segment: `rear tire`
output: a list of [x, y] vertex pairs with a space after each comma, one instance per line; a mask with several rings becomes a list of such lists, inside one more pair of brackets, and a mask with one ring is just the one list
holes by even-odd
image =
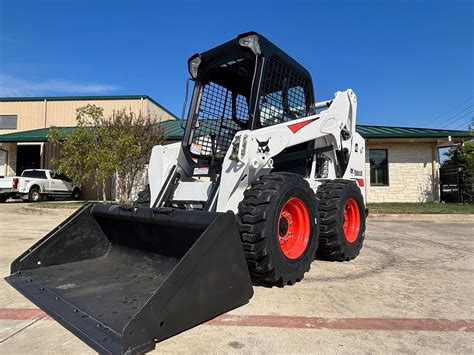
[[338, 179], [325, 182], [319, 186], [316, 196], [318, 207], [319, 230], [320, 234], [317, 256], [322, 259], [334, 261], [346, 261], [351, 260], [357, 257], [362, 247], [365, 236], [365, 223], [366, 217], [365, 212], [364, 201], [360, 190], [354, 181]]
[[272, 173], [262, 177], [256, 182], [244, 194], [244, 199], [239, 205], [238, 217], [241, 237], [249, 271], [253, 279], [267, 284], [280, 286], [291, 285], [303, 279], [305, 272], [309, 271], [317, 249], [316, 204], [314, 193], [306, 181], [299, 175], [287, 173]]
[[28, 194], [28, 201], [31, 202], [38, 202], [42, 200], [42, 196], [41, 196], [39, 188], [35, 187], [34, 187], [32, 188], [31, 188]]
[[0, 203], [5, 203], [8, 199], [10, 197], [6, 196], [0, 196]]

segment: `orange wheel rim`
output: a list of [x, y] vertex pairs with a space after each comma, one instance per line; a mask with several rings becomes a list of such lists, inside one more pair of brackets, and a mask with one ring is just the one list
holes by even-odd
[[359, 234], [360, 228], [360, 212], [359, 207], [355, 199], [350, 198], [346, 202], [344, 206], [343, 217], [343, 228], [345, 237], [348, 242], [352, 243], [356, 241]]
[[278, 222], [278, 237], [281, 250], [288, 259], [298, 259], [304, 252], [309, 242], [310, 234], [310, 221], [308, 209], [303, 201], [299, 198], [293, 197], [288, 200], [281, 209]]

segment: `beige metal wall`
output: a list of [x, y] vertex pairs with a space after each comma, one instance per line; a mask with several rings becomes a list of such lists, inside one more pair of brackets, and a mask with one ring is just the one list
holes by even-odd
[[10, 102], [0, 101], [0, 115], [17, 115], [17, 130], [0, 130], [0, 134], [11, 133], [18, 131], [22, 131], [49, 127], [52, 126], [75, 126], [76, 122], [76, 109], [88, 104], [95, 105], [103, 108], [105, 117], [111, 116], [113, 112], [123, 109], [130, 109], [137, 114], [141, 113], [146, 114], [150, 113], [152, 117], [162, 121], [174, 119], [174, 117], [151, 101], [145, 98], [141, 99], [100, 100], [87, 100], [43, 101], [20, 101]]
[[0, 130], [0, 134], [11, 133], [17, 131], [21, 131], [45, 127], [45, 103], [41, 101], [27, 102], [0, 102], [0, 114], [5, 115], [17, 115], [17, 130]]
[[163, 109], [152, 102], [148, 100], [146, 100], [146, 109], [145, 113], [150, 114], [152, 118], [157, 120], [160, 121], [172, 120], [176, 119], [175, 117], [164, 110]]

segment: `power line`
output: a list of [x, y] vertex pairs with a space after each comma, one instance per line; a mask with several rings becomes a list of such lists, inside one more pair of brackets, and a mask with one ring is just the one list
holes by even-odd
[[456, 129], [453, 127], [460, 125], [460, 124], [462, 125], [468, 118], [469, 120], [469, 115], [466, 115], [461, 118], [460, 118], [454, 122], [448, 125], [449, 126], [444, 126], [446, 130], [447, 129]]
[[469, 125], [471, 121], [470, 119], [467, 121], [465, 121], [460, 124], [457, 125], [452, 128], [455, 129], [459, 129], [464, 126], [467, 131], [469, 129]]
[[[468, 114], [472, 112], [472, 110], [470, 110], [473, 106], [472, 104], [466, 107], [462, 110], [444, 120], [443, 124], [445, 125], [449, 125], [456, 121], [456, 118], [460, 117], [464, 117], [467, 113]], [[466, 113], [469, 109], [470, 111]]]
[[467, 129], [470, 129], [470, 127], [473, 123], [474, 125], [474, 116], [470, 116], [470, 117], [461, 122], [457, 124], [452, 128], [457, 129], [463, 126], [467, 126]]
[[471, 107], [472, 107], [472, 104], [468, 104], [468, 105], [459, 110], [453, 114], [452, 114], [449, 116], [444, 116], [441, 118], [439, 118], [433, 122], [434, 124], [438, 125], [448, 121], [452, 118], [455, 117], [461, 113], [465, 112], [467, 110]]
[[434, 123], [440, 119], [443, 116], [449, 113], [450, 113], [460, 106], [469, 101], [474, 97], [472, 96], [469, 97], [460, 103], [450, 108], [450, 109], [443, 113], [437, 116], [433, 119], [432, 123]]

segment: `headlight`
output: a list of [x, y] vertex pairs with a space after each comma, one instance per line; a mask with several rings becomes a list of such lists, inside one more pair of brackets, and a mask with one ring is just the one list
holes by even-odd
[[247, 148], [248, 136], [247, 134], [244, 134], [242, 138], [242, 143], [240, 149], [240, 160], [243, 161], [243, 159], [245, 156]]
[[229, 159], [232, 160], [243, 162], [246, 155], [247, 148], [249, 137], [248, 133], [243, 135], [240, 135], [235, 137], [232, 143], [232, 150]]
[[258, 39], [258, 35], [254, 34], [253, 34], [246, 37], [243, 37], [239, 39], [239, 43], [241, 46], [250, 48], [254, 53], [255, 54], [261, 54], [261, 52]]
[[201, 58], [198, 54], [196, 57], [192, 59], [189, 63], [189, 72], [193, 79], [196, 79], [197, 77], [199, 65], [201, 64]]

